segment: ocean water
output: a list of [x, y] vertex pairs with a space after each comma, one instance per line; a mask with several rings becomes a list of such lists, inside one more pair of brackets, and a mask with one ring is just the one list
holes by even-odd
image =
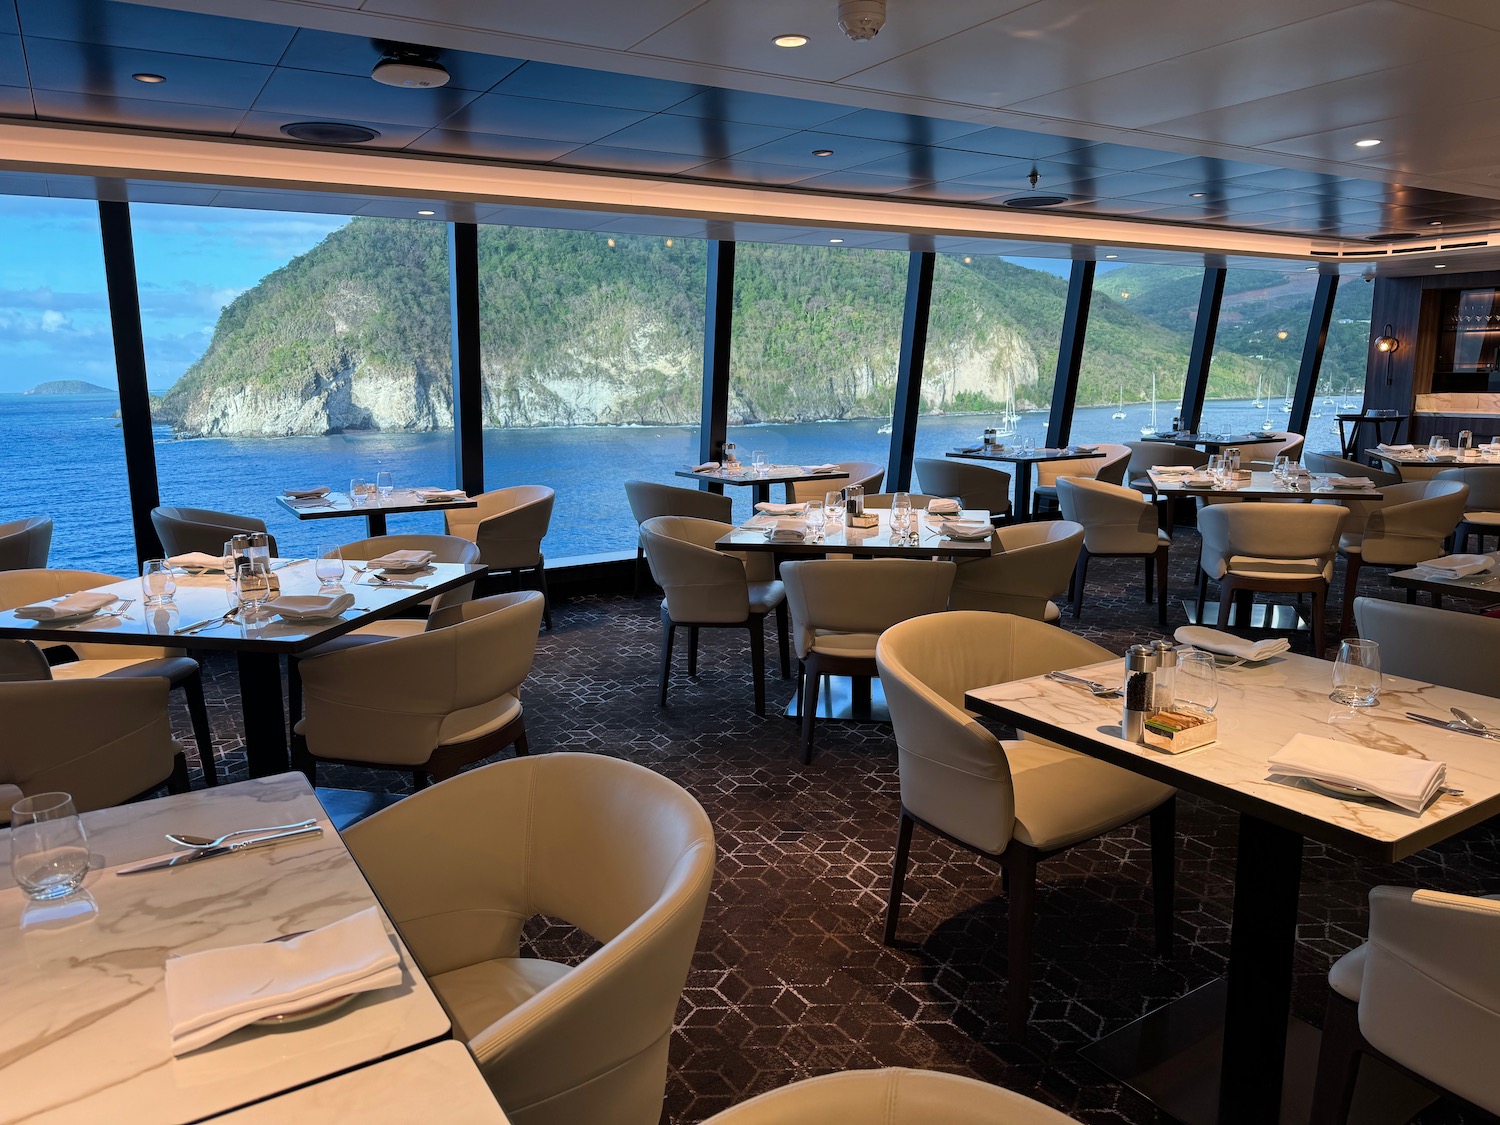
[[[391, 471], [398, 485], [454, 486], [454, 435], [374, 433], [285, 438], [176, 439], [164, 425], [155, 434], [161, 501], [264, 517], [286, 555], [305, 555], [364, 536], [363, 520], [298, 521], [272, 499], [284, 488], [323, 485], [342, 491], [352, 476]], [[135, 567], [123, 446], [113, 395], [34, 396], [0, 393], [0, 472], [8, 485], [0, 497], [0, 522], [44, 513], [55, 521], [51, 565], [128, 575]], [[697, 461], [697, 427], [577, 427], [485, 431], [486, 488], [538, 483], [554, 487], [558, 500], [544, 549], [549, 561], [633, 549], [637, 534], [620, 485], [629, 479], [689, 484], [672, 473]], [[759, 448], [775, 463], [804, 464], [860, 460], [886, 463], [890, 440], [880, 420], [867, 419], [730, 428], [744, 458]], [[1137, 440], [1152, 418], [1149, 405], [1129, 405], [1124, 419], [1114, 419], [1115, 406], [1078, 409], [1071, 429], [1074, 441], [1113, 442]], [[918, 425], [917, 456], [938, 456], [957, 445], [975, 442], [994, 415], [924, 416]], [[1286, 419], [1274, 397], [1261, 409], [1246, 401], [1210, 401], [1201, 428], [1215, 432], [1259, 432], [1267, 418], [1280, 430]], [[1310, 426], [1309, 449], [1337, 448], [1335, 412], [1351, 402], [1319, 399]], [[443, 520], [439, 512], [389, 517], [392, 532], [440, 532]], [[1035, 411], [1018, 419], [1016, 441], [1028, 434], [1043, 443], [1048, 415]], [[749, 514], [749, 488], [731, 488], [737, 518]], [[1176, 406], [1165, 402], [1157, 407], [1158, 422], [1167, 426]]]

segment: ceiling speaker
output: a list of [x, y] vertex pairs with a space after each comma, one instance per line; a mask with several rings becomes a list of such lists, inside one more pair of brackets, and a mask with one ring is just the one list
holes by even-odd
[[300, 122], [283, 125], [279, 131], [295, 139], [311, 143], [337, 145], [362, 143], [375, 139], [380, 135], [377, 131], [361, 126], [331, 122]]
[[450, 78], [447, 70], [434, 60], [404, 59], [382, 59], [371, 72], [371, 78], [378, 82], [389, 86], [407, 88], [434, 88], [446, 85]]

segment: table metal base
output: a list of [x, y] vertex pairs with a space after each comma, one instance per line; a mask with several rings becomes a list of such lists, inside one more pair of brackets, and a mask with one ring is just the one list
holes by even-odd
[[[1152, 1012], [1080, 1050], [1081, 1056], [1183, 1125], [1214, 1125], [1219, 1119], [1219, 1067], [1223, 1041], [1226, 982], [1220, 979]], [[1402, 1125], [1435, 1100], [1431, 1092], [1368, 1057], [1362, 1062], [1349, 1125]], [[1302, 1125], [1309, 1119], [1321, 1033], [1311, 1025], [1292, 1016], [1288, 1022], [1288, 1039], [1279, 1122], [1283, 1125]]]
[[[1256, 602], [1252, 607], [1249, 624], [1246, 628], [1309, 632], [1311, 627], [1295, 605]], [[1190, 622], [1200, 625], [1218, 626], [1219, 603], [1215, 600], [1208, 600], [1203, 607], [1203, 617], [1199, 617], [1199, 604], [1196, 598], [1183, 598], [1182, 604]], [[1231, 606], [1229, 626], [1241, 627], [1236, 608]]]
[[[825, 678], [819, 694], [817, 716], [818, 720], [833, 720], [890, 723], [890, 717], [885, 698], [878, 678], [867, 680], [856, 680], [849, 677], [833, 676]], [[795, 693], [787, 706], [785, 713], [788, 718], [800, 719], [801, 713]]]

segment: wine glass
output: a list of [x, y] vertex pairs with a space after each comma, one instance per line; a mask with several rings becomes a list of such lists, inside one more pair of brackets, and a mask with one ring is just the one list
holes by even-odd
[[893, 495], [890, 513], [890, 523], [892, 535], [903, 541], [910, 530], [912, 513], [910, 495], [905, 492], [898, 492]]
[[62, 792], [48, 792], [23, 798], [11, 807], [11, 868], [14, 879], [28, 897], [35, 900], [49, 900], [63, 897], [80, 888], [89, 867], [89, 852], [87, 838], [70, 794]]
[[1330, 700], [1355, 708], [1376, 706], [1381, 688], [1381, 676], [1378, 643], [1370, 640], [1347, 640], [1342, 643], [1334, 665], [1332, 676], [1333, 690], [1330, 694]]
[[1028, 432], [1022, 435], [1021, 442], [1022, 451], [1025, 453], [1030, 453], [1034, 451], [1036, 447], [1035, 436]]
[[343, 577], [344, 569], [340, 546], [334, 545], [325, 549], [320, 556], [314, 560], [314, 572], [323, 587], [339, 583]]
[[1191, 649], [1179, 654], [1174, 688], [1177, 704], [1195, 709], [1210, 716], [1218, 704], [1217, 668], [1215, 658], [1211, 653]]
[[362, 506], [366, 499], [368, 488], [368, 482], [363, 477], [353, 477], [350, 482], [348, 492], [349, 499], [351, 506]]
[[1215, 483], [1222, 483], [1225, 476], [1225, 457], [1221, 454], [1214, 454], [1209, 456], [1207, 464], [1207, 472], [1213, 479]]
[[826, 493], [824, 501], [825, 523], [842, 524], [845, 513], [845, 500], [842, 490], [833, 490]]
[[148, 559], [143, 562], [141, 584], [143, 596], [143, 604], [149, 607], [173, 603], [177, 586], [175, 575], [167, 559]]
[[379, 471], [376, 477], [376, 490], [382, 500], [387, 499], [393, 490], [393, 479], [392, 474], [388, 471]]
[[813, 535], [814, 541], [822, 541], [824, 533], [825, 519], [824, 501], [814, 499], [807, 502], [805, 513], [805, 519], [810, 531]]
[[757, 477], [765, 478], [768, 473], [768, 465], [766, 455], [763, 450], [754, 450], [752, 453], [752, 466]]

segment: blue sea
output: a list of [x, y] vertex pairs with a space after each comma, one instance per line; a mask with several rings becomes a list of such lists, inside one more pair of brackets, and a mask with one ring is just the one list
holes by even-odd
[[[298, 521], [272, 499], [284, 488], [325, 485], [342, 492], [351, 477], [391, 471], [398, 485], [455, 485], [453, 433], [402, 434], [366, 433], [318, 437], [178, 439], [163, 425], [155, 431], [161, 502], [264, 517], [285, 555], [305, 555], [364, 536], [363, 520]], [[7, 483], [0, 504], [0, 522], [43, 513], [55, 520], [51, 565], [129, 575], [135, 568], [122, 440], [115, 395], [0, 395], [0, 478]], [[554, 487], [558, 499], [544, 550], [551, 565], [570, 558], [635, 549], [636, 531], [620, 485], [631, 478], [686, 484], [672, 473], [697, 461], [697, 427], [565, 427], [486, 431], [486, 488], [538, 483]], [[746, 459], [758, 448], [774, 463], [800, 464], [860, 460], [886, 463], [890, 438], [881, 419], [734, 427], [729, 432]], [[1124, 407], [1125, 419], [1114, 419], [1115, 406], [1077, 410], [1072, 429], [1074, 441], [1113, 442], [1137, 440], [1151, 421], [1151, 407], [1137, 404]], [[917, 456], [938, 456], [957, 445], [975, 442], [994, 415], [923, 416], [918, 427]], [[1215, 432], [1260, 432], [1265, 421], [1284, 429], [1281, 401], [1272, 397], [1262, 409], [1246, 401], [1211, 401], [1205, 409], [1202, 429]], [[1335, 403], [1319, 398], [1311, 425], [1310, 448], [1335, 448]], [[392, 532], [441, 532], [440, 513], [389, 517]], [[1029, 434], [1042, 445], [1048, 415], [1035, 411], [1019, 418], [1016, 439]], [[731, 488], [738, 519], [749, 512], [749, 488]], [[1176, 404], [1162, 402], [1156, 410], [1161, 427], [1168, 426]]]

